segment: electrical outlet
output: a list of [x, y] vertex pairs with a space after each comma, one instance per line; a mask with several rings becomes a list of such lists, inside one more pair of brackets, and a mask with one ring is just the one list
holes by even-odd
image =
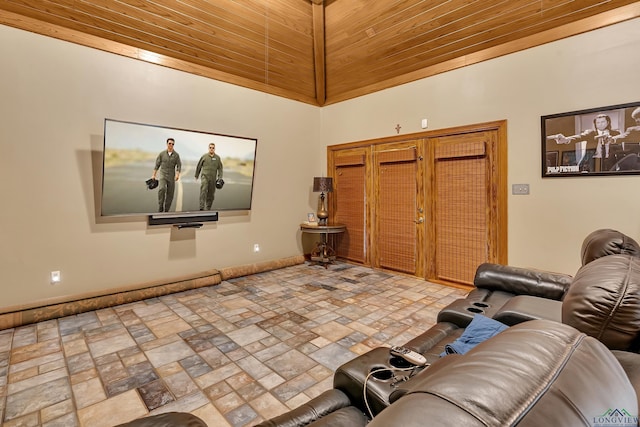
[[530, 191], [529, 186], [529, 184], [513, 184], [512, 187], [512, 194], [515, 195], [529, 195]]
[[253, 252], [256, 253], [260, 251], [260, 247], [258, 243], [254, 244], [253, 248]]
[[52, 271], [50, 275], [50, 283], [53, 285], [60, 283], [61, 279], [61, 272], [59, 271]]

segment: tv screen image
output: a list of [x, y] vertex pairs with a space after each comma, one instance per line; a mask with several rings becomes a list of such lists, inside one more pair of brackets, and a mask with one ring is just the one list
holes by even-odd
[[213, 205], [208, 210], [205, 202], [205, 211], [211, 212], [241, 210], [250, 210], [251, 206], [257, 144], [257, 139], [219, 134], [210, 132], [183, 129], [109, 119], [105, 119], [104, 128], [103, 172], [101, 206], [101, 216], [146, 215], [160, 215], [158, 195], [160, 188], [148, 189], [146, 181], [152, 177], [158, 155], [167, 151], [167, 139], [171, 138], [175, 141], [174, 152], [178, 154], [181, 161], [181, 168], [179, 180], [175, 182], [174, 195], [168, 213], [176, 214], [200, 212], [200, 199], [202, 176], [196, 181], [195, 174], [198, 163], [202, 156], [209, 154], [209, 143], [215, 144], [215, 154], [219, 156], [223, 166], [223, 186], [215, 189]]

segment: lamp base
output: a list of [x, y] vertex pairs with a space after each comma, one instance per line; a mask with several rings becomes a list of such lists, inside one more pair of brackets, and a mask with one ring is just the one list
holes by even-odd
[[328, 221], [328, 214], [325, 210], [325, 212], [319, 212], [317, 213], [318, 223], [319, 226], [326, 226]]
[[325, 207], [325, 197], [324, 192], [322, 192], [320, 198], [320, 203], [318, 211], [317, 210], [318, 225], [325, 226], [327, 225], [327, 221], [329, 214]]

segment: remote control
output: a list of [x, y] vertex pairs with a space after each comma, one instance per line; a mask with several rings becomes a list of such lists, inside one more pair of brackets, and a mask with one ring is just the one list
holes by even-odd
[[423, 366], [427, 364], [426, 358], [422, 355], [410, 349], [404, 347], [398, 346], [394, 346], [390, 348], [391, 354], [402, 358], [408, 362], [414, 365], [419, 366]]

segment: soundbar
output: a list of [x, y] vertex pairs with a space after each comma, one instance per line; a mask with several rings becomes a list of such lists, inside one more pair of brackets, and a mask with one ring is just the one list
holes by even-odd
[[202, 222], [209, 222], [218, 221], [218, 212], [205, 211], [207, 212], [191, 212], [169, 213], [161, 213], [150, 215], [148, 218], [148, 223], [150, 226], [163, 225], [173, 225], [179, 228], [199, 228], [203, 226]]

